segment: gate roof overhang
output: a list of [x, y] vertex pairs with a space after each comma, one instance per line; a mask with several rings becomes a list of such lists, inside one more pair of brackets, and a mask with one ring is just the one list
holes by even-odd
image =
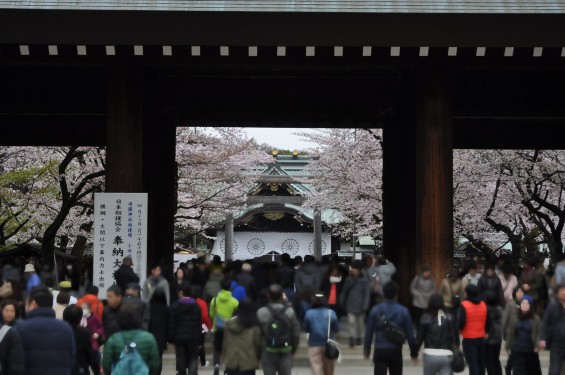
[[[27, 1], [25, 9], [15, 1], [0, 1], [0, 43], [37, 44], [156, 45], [295, 46], [355, 46], [502, 47], [562, 47], [565, 36], [565, 1], [544, 2], [538, 1], [511, 2], [521, 6], [503, 5], [508, 2], [467, 1], [447, 2], [442, 6], [428, 0], [426, 8], [417, 2], [328, 2], [305, 6], [306, 2], [294, 2], [295, 6], [271, 1], [245, 3], [240, 1], [214, 2], [188, 2], [164, 1], [162, 6], [159, 2], [142, 2], [126, 1], [124, 7], [117, 1], [92, 2], [88, 1]], [[396, 3], [397, 7], [386, 8], [385, 3]], [[357, 3], [366, 3], [365, 7], [355, 7]], [[269, 3], [271, 7], [264, 7], [261, 3]], [[224, 7], [213, 7], [222, 2]]]

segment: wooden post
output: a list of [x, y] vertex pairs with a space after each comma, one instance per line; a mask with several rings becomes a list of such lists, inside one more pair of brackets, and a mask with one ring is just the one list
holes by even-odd
[[225, 226], [225, 260], [226, 262], [234, 260], [233, 259], [233, 240], [234, 226], [234, 222], [233, 215], [228, 215]]
[[172, 280], [173, 275], [174, 251], [174, 220], [177, 204], [177, 181], [176, 146], [176, 126], [178, 122], [178, 115], [174, 108], [168, 108], [159, 101], [160, 96], [158, 90], [158, 73], [146, 68], [145, 73], [144, 113], [143, 160], [143, 188], [148, 194], [148, 270], [152, 264], [161, 264], [164, 276]]
[[322, 241], [321, 237], [322, 233], [322, 227], [321, 212], [319, 209], [315, 209], [314, 214], [314, 256], [317, 261], [321, 261], [322, 255]]
[[415, 261], [418, 265], [429, 265], [437, 281], [441, 280], [446, 274], [452, 263], [453, 251], [453, 164], [451, 96], [449, 73], [439, 65], [432, 68], [419, 70], [417, 88], [418, 92], [417, 131], [417, 244], [418, 251]]

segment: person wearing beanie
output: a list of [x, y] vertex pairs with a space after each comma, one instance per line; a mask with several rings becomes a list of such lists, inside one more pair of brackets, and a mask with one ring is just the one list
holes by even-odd
[[463, 338], [462, 344], [464, 356], [469, 368], [469, 375], [485, 375], [485, 370], [484, 352], [485, 344], [485, 336], [490, 329], [491, 323], [487, 311], [487, 306], [480, 298], [480, 293], [479, 289], [476, 285], [470, 284], [465, 287], [466, 300], [462, 302], [458, 315], [458, 327]]
[[541, 327], [541, 321], [539, 317], [535, 312], [535, 301], [531, 296], [525, 295], [521, 301], [519, 310], [512, 322], [510, 322], [506, 336], [507, 340], [505, 346], [506, 350], [512, 353], [513, 363], [513, 374], [522, 375], [541, 375], [542, 373], [538, 351], [540, 350], [539, 342]]

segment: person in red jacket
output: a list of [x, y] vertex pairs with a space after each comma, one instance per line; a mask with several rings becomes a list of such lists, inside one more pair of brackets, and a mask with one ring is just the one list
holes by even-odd
[[489, 331], [491, 322], [487, 313], [487, 306], [480, 298], [480, 293], [479, 289], [476, 285], [470, 284], [465, 288], [466, 300], [462, 302], [458, 316], [458, 326], [461, 332], [463, 338], [462, 345], [465, 358], [469, 368], [469, 375], [485, 375], [484, 349], [486, 333]]
[[201, 311], [201, 316], [202, 329], [201, 343], [199, 351], [199, 355], [200, 363], [202, 367], [206, 367], [209, 365], [209, 361], [206, 361], [206, 356], [205, 352], [204, 345], [205, 338], [207, 333], [211, 331], [213, 324], [210, 318], [208, 306], [206, 302], [202, 298], [202, 289], [200, 285], [194, 284], [191, 289], [192, 298], [194, 298], [200, 307]]
[[77, 301], [76, 305], [80, 307], [85, 302], [91, 304], [91, 312], [96, 315], [102, 320], [103, 311], [104, 309], [104, 305], [102, 301], [98, 297], [99, 290], [97, 286], [91, 285], [86, 290], [86, 295]]

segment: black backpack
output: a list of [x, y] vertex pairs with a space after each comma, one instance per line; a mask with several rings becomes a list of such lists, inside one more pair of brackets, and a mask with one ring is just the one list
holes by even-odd
[[265, 335], [266, 345], [266, 351], [269, 353], [279, 354], [292, 352], [292, 340], [291, 325], [289, 319], [286, 314], [288, 307], [284, 307], [278, 310], [273, 309], [271, 306], [266, 306], [271, 314], [271, 318], [267, 327], [267, 331]]

